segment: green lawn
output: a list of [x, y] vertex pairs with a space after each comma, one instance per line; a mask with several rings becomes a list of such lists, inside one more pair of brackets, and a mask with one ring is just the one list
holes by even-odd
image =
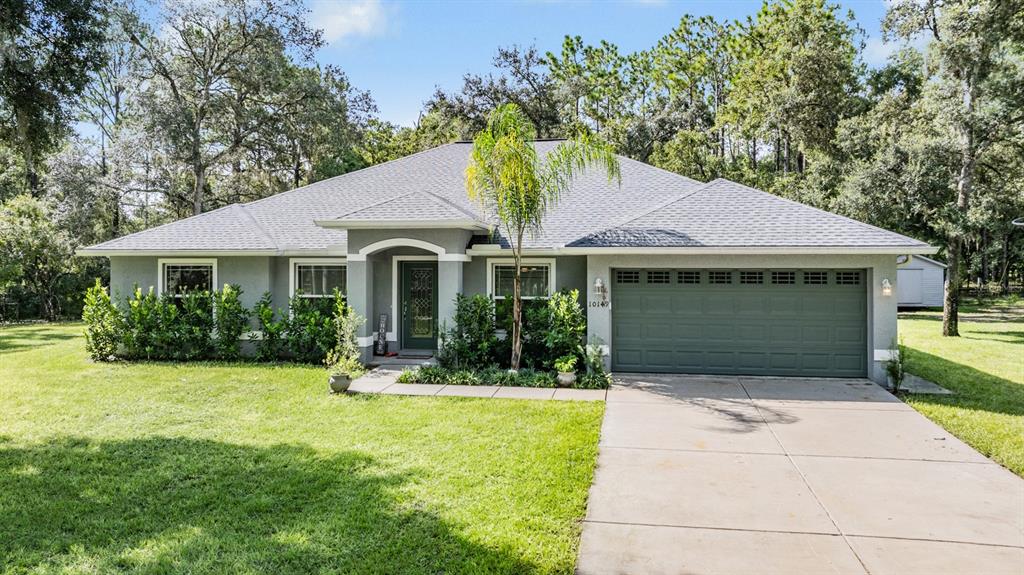
[[906, 400], [910, 405], [983, 453], [1018, 474], [1024, 477], [1024, 302], [1014, 297], [982, 305], [965, 305], [962, 312], [959, 338], [945, 338], [941, 336], [941, 312], [927, 311], [900, 314], [899, 329], [906, 347], [907, 371], [933, 381], [955, 392], [954, 396], [909, 395]]
[[594, 469], [603, 403], [328, 395], [322, 368], [241, 364], [93, 364], [85, 358], [79, 325], [0, 327], [0, 573], [112, 573], [572, 573], [587, 493]]

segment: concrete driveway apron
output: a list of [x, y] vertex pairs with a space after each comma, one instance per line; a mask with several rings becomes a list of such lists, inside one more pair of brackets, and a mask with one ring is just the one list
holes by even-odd
[[868, 380], [622, 375], [608, 393], [596, 475], [590, 495], [576, 572], [583, 574], [685, 573], [689, 574], [850, 573], [936, 575], [970, 573], [1024, 575], [1024, 480], [993, 463]]

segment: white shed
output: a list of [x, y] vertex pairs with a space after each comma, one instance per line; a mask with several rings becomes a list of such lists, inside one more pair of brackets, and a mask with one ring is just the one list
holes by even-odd
[[934, 307], [943, 305], [943, 293], [946, 265], [942, 263], [923, 256], [913, 255], [904, 263], [899, 264], [897, 275], [897, 304], [902, 307]]

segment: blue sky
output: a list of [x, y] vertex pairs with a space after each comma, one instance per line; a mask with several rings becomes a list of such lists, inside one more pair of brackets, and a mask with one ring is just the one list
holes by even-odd
[[[755, 14], [762, 3], [743, 0], [709, 2], [660, 0], [616, 1], [445, 1], [390, 2], [382, 0], [308, 0], [311, 24], [322, 29], [329, 44], [316, 56], [319, 63], [340, 65], [357, 88], [370, 91], [384, 120], [411, 126], [437, 85], [447, 90], [460, 88], [463, 74], [490, 72], [493, 56], [498, 46], [535, 45], [542, 51], [558, 51], [565, 35], [581, 35], [586, 43], [596, 43], [603, 39], [617, 44], [623, 53], [649, 48], [672, 29], [683, 14], [711, 15], [721, 19], [737, 19]], [[871, 66], [882, 63], [892, 48], [881, 42], [879, 27], [886, 8], [885, 0], [840, 0], [842, 7], [852, 11], [866, 35], [865, 61]]]

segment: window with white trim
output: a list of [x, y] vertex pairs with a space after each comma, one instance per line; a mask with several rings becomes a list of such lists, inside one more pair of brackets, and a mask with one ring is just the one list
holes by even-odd
[[335, 288], [343, 295], [347, 294], [347, 279], [346, 268], [345, 264], [329, 263], [294, 263], [294, 291], [307, 298], [320, 298], [333, 297]]
[[197, 263], [185, 262], [177, 263], [169, 262], [162, 265], [162, 293], [167, 293], [176, 298], [181, 298], [185, 292], [206, 291], [212, 291], [214, 287], [214, 265], [210, 263]]
[[[521, 294], [521, 299], [542, 299], [550, 296], [551, 282], [551, 266], [546, 263], [525, 263], [520, 266]], [[514, 290], [515, 264], [494, 264], [491, 271], [492, 275], [492, 297], [496, 300], [512, 298]]]

